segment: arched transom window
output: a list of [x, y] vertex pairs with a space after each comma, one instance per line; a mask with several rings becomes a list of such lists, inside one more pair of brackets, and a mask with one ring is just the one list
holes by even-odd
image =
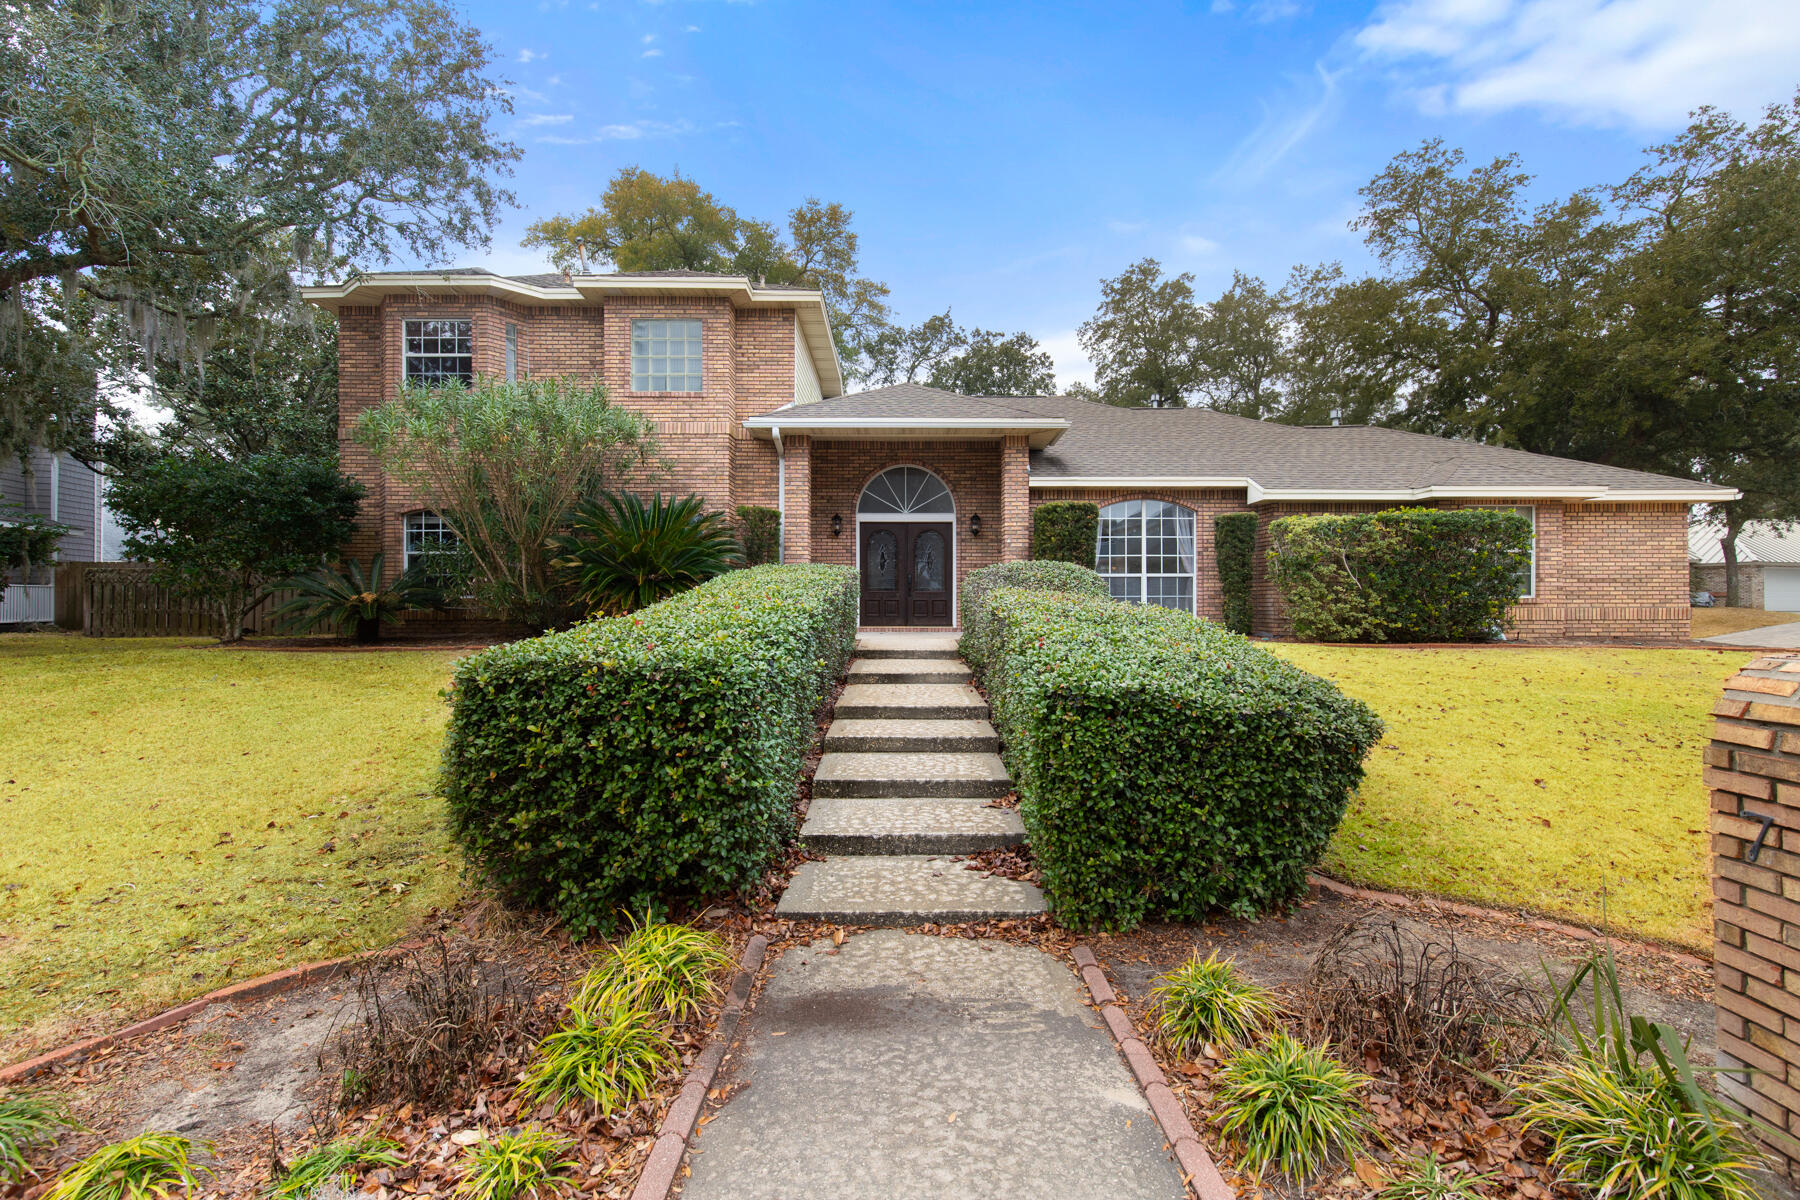
[[1100, 508], [1095, 569], [1107, 579], [1114, 599], [1164, 606], [1189, 612], [1194, 611], [1195, 561], [1195, 519], [1193, 511], [1171, 502], [1152, 500], [1129, 500]]
[[869, 482], [858, 501], [858, 516], [949, 520], [954, 517], [954, 504], [948, 488], [937, 476], [922, 468], [903, 466], [888, 469]]

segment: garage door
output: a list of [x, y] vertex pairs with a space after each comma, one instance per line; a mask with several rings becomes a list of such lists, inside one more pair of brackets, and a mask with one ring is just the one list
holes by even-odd
[[1764, 610], [1793, 612], [1800, 611], [1800, 567], [1788, 567], [1764, 566]]

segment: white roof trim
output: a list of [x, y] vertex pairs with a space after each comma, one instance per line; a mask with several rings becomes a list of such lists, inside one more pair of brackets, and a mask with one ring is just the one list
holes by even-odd
[[1696, 484], [1693, 488], [1648, 490], [1614, 489], [1603, 486], [1429, 486], [1407, 489], [1266, 489], [1253, 479], [1242, 477], [1058, 477], [1032, 476], [1028, 484], [1035, 488], [1148, 488], [1161, 487], [1246, 489], [1248, 503], [1313, 501], [1330, 502], [1378, 502], [1441, 499], [1556, 499], [1583, 502], [1719, 502], [1740, 497], [1735, 489]]
[[857, 437], [890, 438], [900, 435], [927, 437], [934, 435], [957, 438], [1026, 433], [1032, 449], [1043, 449], [1054, 443], [1071, 424], [1063, 418], [1003, 418], [969, 417], [911, 418], [889, 417], [806, 417], [806, 405], [787, 406], [773, 413], [746, 419], [743, 423], [745, 428], [756, 434], [778, 426], [787, 433], [836, 434], [848, 439]]

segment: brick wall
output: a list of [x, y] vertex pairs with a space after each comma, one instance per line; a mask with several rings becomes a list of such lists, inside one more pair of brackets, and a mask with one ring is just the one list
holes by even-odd
[[[1762, 565], [1758, 563], [1739, 563], [1740, 607], [1759, 609], [1764, 608], [1764, 578]], [[1727, 594], [1725, 565], [1721, 564], [1694, 564], [1690, 568], [1690, 586], [1695, 590], [1707, 590], [1714, 595], [1718, 604], [1723, 605]]]
[[[1719, 1065], [1751, 1068], [1719, 1075], [1722, 1090], [1780, 1133], [1755, 1130], [1791, 1176], [1800, 1160], [1800, 694], [1800, 654], [1760, 657], [1728, 681], [1716, 707], [1713, 737], [1705, 752], [1704, 779], [1711, 789], [1715, 939], [1715, 992]], [[1772, 818], [1759, 849], [1755, 844], [1765, 817]]]
[[[1514, 636], [1526, 640], [1578, 637], [1614, 637], [1647, 640], [1681, 640], [1690, 636], [1686, 533], [1688, 506], [1679, 503], [1582, 505], [1542, 502], [1535, 505], [1537, 525], [1536, 595], [1513, 606]], [[1222, 617], [1212, 530], [1214, 516], [1231, 511], [1255, 511], [1260, 518], [1252, 587], [1254, 631], [1286, 636], [1291, 630], [1283, 602], [1266, 569], [1270, 522], [1284, 516], [1305, 513], [1378, 511], [1395, 505], [1378, 503], [1272, 503], [1251, 510], [1243, 490], [1161, 488], [1157, 489], [1032, 488], [1032, 506], [1056, 500], [1087, 500], [1103, 506], [1128, 499], [1158, 499], [1180, 504], [1196, 511], [1197, 610], [1210, 620]], [[1474, 499], [1454, 502], [1460, 507], [1513, 502]]]

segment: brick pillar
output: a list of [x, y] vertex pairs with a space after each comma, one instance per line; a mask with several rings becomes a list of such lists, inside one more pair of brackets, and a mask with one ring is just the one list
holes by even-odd
[[1028, 559], [1031, 553], [1031, 511], [1028, 482], [1029, 443], [1024, 435], [1009, 435], [1004, 438], [1001, 461], [1001, 524], [1000, 561], [1014, 561]]
[[784, 437], [785, 482], [783, 500], [784, 522], [783, 562], [799, 563], [812, 561], [811, 515], [812, 497], [810, 451], [810, 438], [802, 435]]
[[1800, 1166], [1800, 694], [1800, 654], [1760, 657], [1726, 682], [1724, 695], [1713, 710], [1717, 720], [1705, 755], [1704, 779], [1711, 789], [1715, 934], [1715, 992], [1720, 1067], [1743, 1066], [1749, 1071], [1719, 1073], [1720, 1088], [1758, 1117], [1791, 1138], [1755, 1130], [1789, 1176]]

